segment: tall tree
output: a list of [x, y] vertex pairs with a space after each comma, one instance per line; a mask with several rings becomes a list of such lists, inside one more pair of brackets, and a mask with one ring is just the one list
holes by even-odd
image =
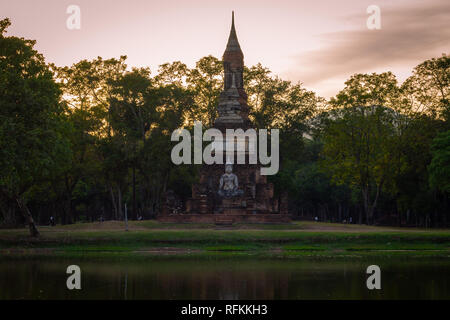
[[6, 29], [10, 24], [9, 19], [0, 20], [0, 191], [5, 198], [14, 199], [28, 224], [31, 236], [39, 236], [38, 231], [31, 213], [27, 205], [27, 192], [36, 184], [50, 178], [57, 171], [62, 167], [70, 154], [69, 144], [64, 137], [65, 126], [62, 120], [63, 109], [59, 101], [61, 91], [53, 79], [53, 75], [43, 56], [33, 49], [35, 41], [14, 37], [5, 37]]
[[[82, 60], [69, 67], [60, 68], [53, 66], [56, 72], [56, 79], [63, 91], [63, 102], [68, 106], [67, 117], [72, 129], [70, 137], [72, 156], [62, 177], [54, 183], [55, 190], [60, 193], [65, 203], [62, 218], [62, 224], [72, 223], [72, 204], [73, 194], [79, 185], [84, 184], [96, 174], [100, 175], [100, 154], [97, 148], [100, 140], [112, 136], [112, 130], [110, 124], [110, 100], [113, 96], [114, 83], [122, 79], [126, 69], [126, 56], [122, 56], [118, 59], [104, 59], [99, 57], [91, 61]], [[112, 192], [114, 182], [110, 182], [109, 188]]]
[[329, 173], [337, 184], [346, 184], [358, 188], [362, 194], [367, 224], [372, 223], [375, 210], [383, 187], [390, 182], [395, 171], [395, 166], [398, 153], [395, 147], [398, 137], [397, 120], [402, 118], [395, 109], [400, 98], [400, 91], [395, 78], [391, 73], [365, 75], [361, 74], [354, 75], [346, 83], [346, 87], [334, 98], [330, 102], [335, 108], [330, 114], [329, 121], [325, 131], [321, 165], [323, 169]]

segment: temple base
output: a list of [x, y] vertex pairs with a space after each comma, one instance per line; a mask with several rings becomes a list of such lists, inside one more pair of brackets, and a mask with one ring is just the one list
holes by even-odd
[[265, 223], [269, 224], [288, 223], [292, 222], [288, 214], [236, 214], [232, 215], [220, 214], [172, 214], [168, 215], [162, 215], [157, 217], [158, 222], [171, 223], [199, 223], [222, 224], [244, 223]]

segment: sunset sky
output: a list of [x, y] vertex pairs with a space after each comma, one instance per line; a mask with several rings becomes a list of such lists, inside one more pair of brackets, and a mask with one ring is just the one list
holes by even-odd
[[[220, 58], [224, 51], [229, 33], [231, 20], [231, 10], [235, 11], [237, 33], [247, 67], [260, 62], [282, 78], [296, 82], [300, 81], [308, 88], [327, 98], [334, 95], [344, 86], [344, 82], [354, 73], [393, 71], [401, 82], [410, 75], [412, 68], [424, 60], [450, 52], [450, 0], [342, 0], [338, 1], [326, 0], [305, 1], [295, 0], [229, 0], [225, 1], [207, 0], [166, 0], [162, 1], [142, 0], [115, 1], [109, 0], [2, 0], [0, 4], [0, 18], [8, 17], [13, 21], [8, 34], [37, 40], [37, 49], [44, 54], [48, 62], [53, 62], [60, 66], [72, 64], [82, 59], [91, 59], [99, 56], [106, 58], [127, 55], [129, 66], [149, 66], [155, 73], [159, 64], [179, 60], [191, 67], [202, 57], [210, 54]], [[65, 26], [68, 15], [65, 11], [69, 5], [78, 5], [81, 9], [81, 30], [70, 30]], [[368, 30], [366, 24], [369, 15], [365, 12], [369, 5], [378, 5], [381, 10], [382, 30]]]

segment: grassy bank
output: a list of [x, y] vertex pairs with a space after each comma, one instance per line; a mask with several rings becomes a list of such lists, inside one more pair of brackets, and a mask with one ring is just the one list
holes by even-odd
[[85, 223], [66, 226], [48, 227], [40, 227], [41, 237], [34, 239], [29, 237], [26, 229], [0, 230], [0, 252], [2, 256], [60, 255], [67, 256], [114, 256], [118, 257], [172, 255], [255, 255], [292, 257], [313, 256], [328, 256], [402, 255], [450, 257], [450, 230], [432, 230], [378, 227], [354, 225], [307, 222], [296, 222], [291, 224], [273, 225], [236, 225], [226, 230], [217, 229], [215, 225], [201, 224], [165, 224], [154, 221], [143, 221], [139, 222], [130, 222], [129, 231], [125, 231], [123, 222]]

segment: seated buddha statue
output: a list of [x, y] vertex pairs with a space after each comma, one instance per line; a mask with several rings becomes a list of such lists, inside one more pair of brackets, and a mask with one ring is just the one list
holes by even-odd
[[225, 173], [221, 176], [219, 186], [218, 194], [222, 197], [230, 197], [239, 196], [243, 194], [243, 190], [239, 190], [238, 177], [232, 172], [233, 168], [232, 164], [226, 164], [225, 167]]

